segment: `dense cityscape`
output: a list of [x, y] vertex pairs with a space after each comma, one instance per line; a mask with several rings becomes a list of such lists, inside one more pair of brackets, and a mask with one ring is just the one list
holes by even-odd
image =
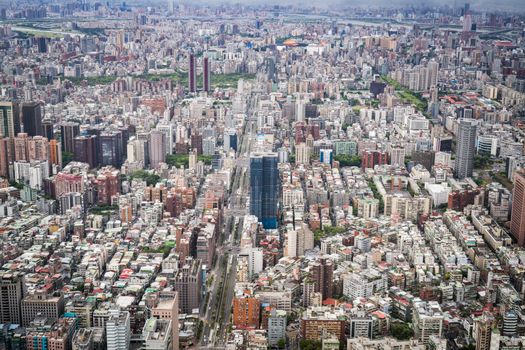
[[448, 349], [517, 350], [525, 348], [525, 3], [491, 2], [493, 7], [461, 1], [410, 5], [325, 4], [204, 4], [178, 1], [2, 0], [0, 8], [0, 350], [177, 350], [181, 349], [400, 350]]

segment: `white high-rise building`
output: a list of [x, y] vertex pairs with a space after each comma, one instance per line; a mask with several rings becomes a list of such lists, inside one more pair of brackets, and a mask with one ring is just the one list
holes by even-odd
[[149, 154], [150, 166], [155, 169], [161, 162], [165, 162], [167, 152], [166, 145], [166, 134], [163, 132], [158, 130], [154, 130], [150, 133], [149, 150]]
[[145, 140], [140, 139], [133, 137], [128, 141], [127, 148], [127, 159], [128, 163], [132, 163], [141, 162], [143, 166], [146, 165], [145, 157], [146, 155], [146, 149]]
[[181, 143], [183, 143], [188, 137], [188, 133], [187, 129], [184, 125], [178, 124], [176, 128], [175, 138], [176, 142]]
[[268, 345], [272, 346], [276, 346], [281, 339], [286, 339], [286, 321], [287, 323], [286, 312], [283, 310], [275, 310], [275, 309], [271, 311], [271, 315], [268, 319]]
[[296, 257], [297, 255], [297, 237], [298, 235], [296, 230], [291, 230], [287, 232], [287, 242], [286, 247], [285, 256], [292, 257]]
[[428, 82], [429, 86], [427, 87], [436, 87], [438, 83], [438, 79], [439, 63], [434, 60], [431, 60], [428, 64], [428, 69], [429, 77]]
[[167, 0], [168, 4], [168, 13], [173, 14], [175, 11], [175, 1], [177, 0]]
[[129, 349], [131, 332], [130, 327], [130, 315], [128, 311], [121, 311], [117, 309], [113, 310], [110, 310], [110, 314], [109, 318], [106, 323], [107, 345], [107, 350], [125, 350]]
[[466, 14], [463, 21], [463, 31], [466, 32], [470, 32], [472, 28], [472, 17], [470, 14]]
[[290, 257], [304, 256], [305, 251], [313, 249], [314, 245], [314, 235], [312, 231], [308, 227], [304, 222], [298, 230], [292, 230], [287, 233], [287, 251], [286, 255]]
[[299, 122], [304, 122], [305, 120], [305, 101], [299, 98], [298, 98], [296, 102], [295, 111], [296, 121]]
[[248, 275], [251, 277], [256, 274], [259, 274], [263, 269], [263, 253], [262, 248], [247, 247], [242, 249], [240, 253], [240, 257], [242, 257], [247, 263], [248, 271]]
[[36, 161], [31, 163], [29, 170], [29, 186], [34, 189], [41, 190], [43, 187], [43, 181], [49, 177], [49, 166], [48, 161]]
[[28, 180], [29, 178], [29, 171], [30, 163], [24, 160], [22, 161], [18, 161], [14, 162], [14, 177], [17, 182], [22, 182], [22, 183]]
[[208, 137], [203, 139], [202, 144], [203, 151], [203, 155], [210, 156], [214, 154], [215, 153], [216, 139], [215, 137]]
[[167, 319], [161, 319], [151, 318], [146, 321], [142, 333], [144, 341], [144, 348], [150, 350], [172, 350], [172, 329], [171, 320]]
[[363, 198], [359, 198], [358, 201], [358, 216], [366, 219], [375, 218], [379, 215], [379, 200], [375, 198], [367, 197]]
[[43, 181], [49, 177], [49, 164], [47, 160], [45, 161], [31, 161], [33, 162], [20, 161], [14, 162], [14, 176], [15, 180], [19, 182], [28, 184], [30, 188], [34, 189], [41, 190], [43, 185]]
[[370, 269], [356, 273], [351, 273], [345, 276], [343, 280], [343, 294], [352, 301], [358, 298], [367, 298], [372, 296], [377, 293], [382, 293], [388, 288], [387, 280], [385, 275], [374, 269]]
[[194, 150], [189, 152], [189, 169], [195, 169], [197, 164], [197, 152]]
[[173, 154], [174, 144], [174, 137], [173, 139], [174, 131], [174, 125], [167, 121], [162, 121], [157, 125], [156, 129], [164, 133], [165, 135], [165, 145], [167, 153], [168, 154]]
[[414, 303], [413, 320], [413, 325], [415, 337], [423, 343], [428, 344], [431, 336], [441, 337], [443, 329], [443, 323], [444, 317], [439, 303], [435, 301], [421, 301]]
[[449, 167], [451, 166], [451, 154], [447, 152], [436, 152], [435, 155], [434, 165], [439, 165]]
[[232, 148], [236, 148], [237, 147], [236, 142], [237, 138], [236, 134], [236, 130], [233, 128], [229, 128], [224, 130], [223, 139], [223, 146], [224, 150], [228, 151]]
[[259, 273], [263, 270], [263, 253], [262, 248], [251, 248], [249, 252], [249, 272], [250, 276], [252, 276]]

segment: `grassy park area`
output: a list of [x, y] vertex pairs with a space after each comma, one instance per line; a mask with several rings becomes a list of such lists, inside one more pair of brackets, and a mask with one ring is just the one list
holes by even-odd
[[[255, 78], [255, 74], [235, 73], [230, 74], [212, 74], [211, 79], [212, 87], [225, 88], [236, 87], [239, 79], [251, 80]], [[136, 76], [136, 78], [143, 79], [150, 81], [159, 81], [163, 79], [171, 79], [176, 84], [187, 85], [188, 81], [188, 76], [186, 72], [179, 71], [171, 74], [148, 74]], [[106, 85], [111, 83], [121, 77], [115, 76], [100, 76], [98, 77], [92, 77], [74, 78], [68, 77], [67, 79], [71, 81], [76, 85], [80, 84], [85, 80], [89, 86]], [[196, 78], [199, 83], [202, 79], [202, 74]]]

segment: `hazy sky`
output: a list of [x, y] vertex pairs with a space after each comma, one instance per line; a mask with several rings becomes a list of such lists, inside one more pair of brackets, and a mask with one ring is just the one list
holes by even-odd
[[[459, 7], [465, 5], [465, 0], [176, 0], [176, 2], [187, 3], [214, 4], [227, 3], [231, 4], [235, 3], [246, 4], [271, 4], [288, 5], [290, 4], [304, 6], [333, 7], [339, 5], [350, 7], [383, 6], [397, 7], [410, 6], [414, 5], [419, 6], [447, 5]], [[478, 12], [488, 10], [517, 11], [515, 12], [525, 13], [525, 0], [469, 0], [472, 9]], [[110, 3], [118, 3], [125, 1], [129, 4], [142, 4], [153, 3], [158, 4], [167, 3], [168, 0], [109, 0]], [[17, 3], [12, 0], [0, 0], [1, 5]], [[103, 0], [99, 1], [104, 3], [108, 0]]]
[[[268, 4], [278, 4], [283, 5], [290, 4], [308, 6], [317, 6], [324, 7], [338, 5], [354, 6], [358, 7], [373, 6], [391, 6], [395, 7], [400, 6], [423, 5], [427, 6], [438, 5], [464, 6], [465, 0], [225, 0], [196, 0], [196, 2], [217, 4], [223, 2], [231, 3]], [[474, 10], [482, 12], [484, 10], [512, 10], [521, 12], [525, 12], [525, 0], [473, 0], [469, 2]]]

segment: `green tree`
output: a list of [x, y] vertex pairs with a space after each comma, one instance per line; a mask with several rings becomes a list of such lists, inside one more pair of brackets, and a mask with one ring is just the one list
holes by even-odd
[[65, 151], [63, 152], [62, 153], [62, 164], [64, 167], [73, 160], [73, 153], [71, 152]]
[[344, 227], [330, 226], [326, 226], [322, 229], [317, 229], [313, 231], [315, 240], [319, 240], [324, 237], [338, 235], [336, 234], [341, 234], [347, 231], [348, 230]]
[[160, 176], [146, 171], [144, 170], [139, 170], [135, 172], [131, 175], [132, 180], [133, 179], [141, 179], [145, 181], [148, 186], [155, 186], [160, 179]]
[[185, 168], [187, 168], [189, 164], [189, 155], [185, 154], [170, 154], [166, 155], [166, 163], [170, 166], [174, 166], [178, 168], [182, 166]]
[[361, 157], [357, 155], [352, 156], [348, 155], [338, 155], [334, 157], [334, 160], [338, 161], [341, 167], [356, 166], [360, 166], [361, 164]]
[[205, 165], [211, 165], [212, 161], [212, 156], [202, 155], [200, 155], [197, 157], [198, 161], [202, 161]]
[[169, 255], [172, 249], [175, 245], [174, 242], [170, 241], [166, 242], [158, 248], [154, 249], [148, 246], [142, 248], [143, 253], [161, 253], [166, 257]]
[[349, 100], [349, 104], [350, 106], [354, 106], [359, 105], [359, 100], [355, 98], [353, 98]]
[[309, 340], [304, 339], [300, 341], [300, 349], [303, 350], [320, 350], [322, 349], [322, 345], [321, 341]]
[[11, 181], [10, 180], [9, 185], [18, 189], [21, 190], [24, 188], [24, 184], [22, 183], [20, 183], [15, 181]]
[[379, 192], [373, 180], [369, 180], [368, 184], [375, 198], [379, 200], [379, 206], [378, 208], [380, 213], [382, 213], [384, 209], [384, 203], [382, 195]]
[[[174, 166], [178, 168], [182, 166], [187, 169], [189, 165], [189, 155], [187, 154], [169, 154], [167, 155], [166, 156], [166, 163], [170, 166]], [[212, 156], [201, 155], [197, 155], [197, 160], [202, 162], [207, 165], [211, 165], [212, 160]]]
[[285, 349], [286, 344], [286, 340], [283, 338], [281, 338], [277, 343], [278, 348], [281, 349]]
[[491, 165], [492, 161], [490, 157], [490, 155], [484, 154], [479, 154], [474, 156], [474, 168], [476, 169], [480, 169], [489, 168]]
[[117, 210], [118, 210], [118, 205], [98, 205], [89, 209], [89, 212], [93, 214], [100, 215], [108, 214]]
[[414, 333], [412, 329], [409, 324], [402, 322], [393, 322], [391, 326], [391, 332], [392, 336], [399, 340], [407, 340], [413, 337]]
[[288, 324], [293, 323], [297, 320], [297, 316], [296, 313], [292, 312], [291, 312], [287, 314], [287, 324], [290, 325]]

